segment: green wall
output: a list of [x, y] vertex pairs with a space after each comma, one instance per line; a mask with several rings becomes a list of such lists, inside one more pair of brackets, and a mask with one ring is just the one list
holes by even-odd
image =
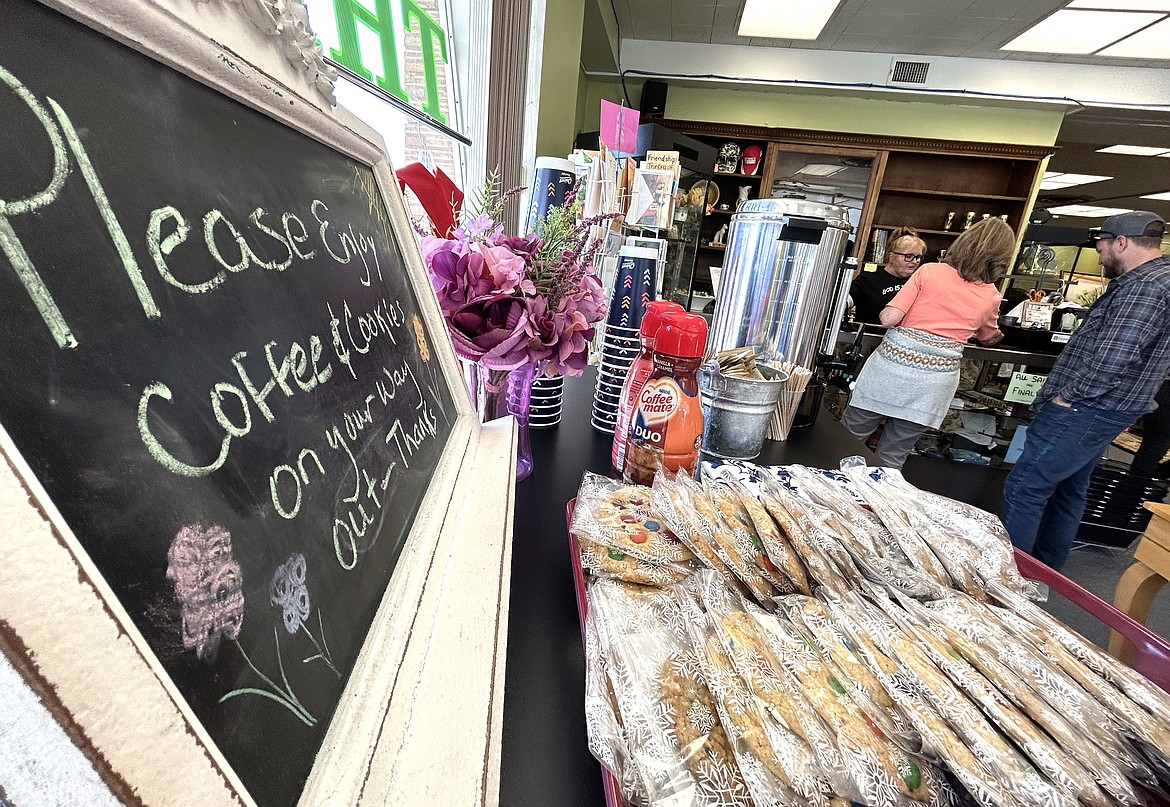
[[[825, 91], [737, 89], [670, 85], [667, 101], [666, 118], [776, 127], [1032, 145], [1053, 145], [1065, 111], [1050, 107], [978, 105], [958, 102], [953, 98], [940, 98], [936, 101], [862, 98]], [[621, 102], [621, 85], [615, 78], [589, 78], [576, 130], [593, 132], [598, 126], [600, 99]], [[640, 97], [640, 82], [626, 81], [632, 104], [637, 104]]]
[[576, 131], [573, 124], [578, 118], [579, 102], [578, 98], [579, 82], [583, 77], [580, 67], [585, 5], [586, 0], [546, 0], [536, 144], [536, 156], [566, 156], [571, 150]]

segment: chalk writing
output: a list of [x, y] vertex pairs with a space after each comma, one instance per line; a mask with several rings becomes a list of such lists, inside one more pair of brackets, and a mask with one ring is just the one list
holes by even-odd
[[3, 24], [11, 44], [0, 58], [0, 107], [5, 108], [0, 165], [0, 284], [8, 288], [0, 326], [0, 412], [4, 430], [155, 655], [164, 671], [258, 804], [296, 804], [379, 605], [414, 527], [455, 417], [447, 369], [434, 361], [443, 325], [424, 316], [404, 261], [398, 240], [414, 238], [384, 204], [396, 188], [379, 186], [375, 169], [330, 143], [349, 141], [350, 134], [323, 121], [316, 138], [63, 16], [41, 2], [6, 5]]
[[53, 99], [49, 98], [48, 103], [52, 107], [64, 134], [65, 140], [77, 161], [80, 170], [127, 275], [147, 318], [156, 318], [160, 316], [160, 312], [146, 284], [143, 274], [136, 261], [124, 232], [114, 213], [105, 190], [75, 129], [67, 114]]
[[[292, 343], [287, 353], [279, 363], [273, 357], [274, 341], [265, 345], [265, 356], [270, 377], [264, 385], [258, 388], [243, 363], [248, 354], [245, 350], [234, 354], [230, 362], [238, 374], [243, 389], [230, 382], [217, 382], [210, 392], [213, 419], [225, 433], [219, 440], [219, 448], [215, 459], [205, 465], [194, 465], [179, 459], [157, 438], [152, 429], [150, 416], [153, 399], [173, 400], [173, 393], [165, 383], [156, 381], [146, 386], [139, 400], [137, 420], [139, 435], [151, 456], [173, 473], [185, 476], [203, 476], [218, 470], [227, 460], [232, 439], [246, 437], [252, 429], [252, 405], [268, 423], [276, 419], [266, 400], [275, 389], [280, 389], [289, 398], [296, 393], [287, 378], [291, 375], [299, 390], [308, 392], [331, 378], [333, 371], [329, 363], [322, 364], [323, 348], [320, 338], [314, 334], [308, 338], [308, 351], [297, 342]], [[238, 413], [232, 413], [224, 407], [229, 399], [234, 399]]]
[[64, 318], [12, 228], [9, 218], [38, 210], [54, 201], [63, 186], [69, 170], [63, 138], [44, 107], [22, 83], [8, 71], [0, 66], [0, 80], [8, 87], [28, 106], [42, 126], [50, 142], [53, 158], [53, 163], [49, 182], [43, 191], [18, 201], [0, 200], [0, 247], [11, 264], [50, 331], [59, 348], [74, 348], [77, 343]]
[[[283, 518], [290, 519], [295, 518], [301, 507], [303, 486], [310, 484], [311, 480], [305, 466], [305, 458], [311, 458], [316, 465], [319, 476], [324, 476], [325, 470], [316, 451], [310, 448], [305, 448], [298, 454], [298, 461], [296, 469], [287, 464], [278, 465], [270, 475], [270, 497], [275, 511]], [[290, 477], [295, 488], [295, 499], [292, 507], [286, 507], [279, 489], [283, 473]]]
[[[10, 218], [39, 210], [55, 202], [70, 173], [67, 151], [71, 152], [145, 317], [158, 319], [162, 315], [103, 185], [67, 111], [51, 98], [45, 99], [57, 121], [17, 77], [0, 66], [0, 79], [32, 112], [49, 141], [53, 157], [50, 178], [44, 190], [18, 201], [0, 201], [0, 248], [13, 267], [59, 348], [76, 348], [76, 338], [13, 227]], [[146, 250], [160, 277], [168, 284], [189, 294], [204, 294], [222, 287], [229, 273], [241, 273], [252, 267], [282, 272], [291, 266], [294, 256], [304, 262], [316, 256], [316, 249], [301, 249], [311, 238], [302, 220], [290, 210], [281, 214], [283, 233], [264, 223], [265, 208], [256, 206], [247, 217], [254, 231], [249, 234], [237, 227], [223, 210], [211, 209], [204, 213], [201, 220], [204, 247], [219, 271], [201, 279], [182, 279], [170, 264], [176, 250], [188, 240], [192, 229], [183, 213], [175, 206], [165, 205], [151, 211], [146, 228]], [[384, 279], [375, 239], [348, 223], [336, 223], [325, 216], [329, 208], [321, 199], [313, 199], [307, 204], [318, 226], [321, 243], [334, 261], [345, 266], [358, 257], [364, 273], [358, 278], [363, 287]], [[281, 250], [280, 260], [261, 257], [269, 251], [256, 245], [261, 238]]]
[[405, 466], [410, 467], [409, 458], [413, 456], [427, 440], [434, 438], [437, 433], [437, 418], [428, 403], [424, 402], [417, 407], [419, 411], [417, 416], [412, 420], [405, 422], [396, 418], [385, 438], [388, 444], [393, 441]]

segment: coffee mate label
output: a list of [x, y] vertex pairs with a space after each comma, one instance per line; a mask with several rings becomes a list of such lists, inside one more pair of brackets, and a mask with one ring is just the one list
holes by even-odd
[[663, 377], [647, 382], [640, 393], [631, 428], [631, 437], [635, 440], [642, 441], [661, 449], [664, 443], [668, 423], [682, 405], [684, 393], [673, 378]]

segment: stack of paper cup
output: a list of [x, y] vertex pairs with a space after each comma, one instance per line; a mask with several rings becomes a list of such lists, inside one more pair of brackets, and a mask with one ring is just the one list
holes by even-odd
[[553, 377], [539, 376], [534, 380], [531, 393], [529, 415], [529, 428], [542, 428], [551, 427], [560, 423], [563, 399], [564, 376], [558, 375]]
[[609, 433], [615, 432], [623, 383], [640, 346], [639, 328], [646, 305], [653, 297], [657, 272], [657, 251], [653, 249], [627, 246], [620, 248], [609, 316], [604, 333], [591, 422], [594, 428]]
[[534, 232], [538, 223], [552, 207], [563, 207], [569, 200], [568, 195], [576, 183], [576, 165], [571, 160], [546, 156], [537, 158], [530, 202], [525, 227], [525, 232]]

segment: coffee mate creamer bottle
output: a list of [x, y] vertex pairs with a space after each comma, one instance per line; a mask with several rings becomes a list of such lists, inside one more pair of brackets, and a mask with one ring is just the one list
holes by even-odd
[[626, 451], [630, 427], [641, 390], [653, 369], [653, 357], [655, 337], [665, 315], [670, 312], [684, 313], [682, 306], [672, 301], [651, 301], [647, 305], [640, 324], [640, 350], [628, 372], [622, 388], [617, 423], [611, 453], [612, 465], [619, 471], [624, 471]]
[[667, 312], [656, 334], [652, 370], [642, 388], [630, 427], [623, 477], [628, 482], [650, 486], [658, 468], [662, 467], [671, 472], [683, 468], [693, 475], [697, 465], [703, 429], [703, 418], [696, 374], [704, 352], [707, 335], [707, 322], [696, 314]]

